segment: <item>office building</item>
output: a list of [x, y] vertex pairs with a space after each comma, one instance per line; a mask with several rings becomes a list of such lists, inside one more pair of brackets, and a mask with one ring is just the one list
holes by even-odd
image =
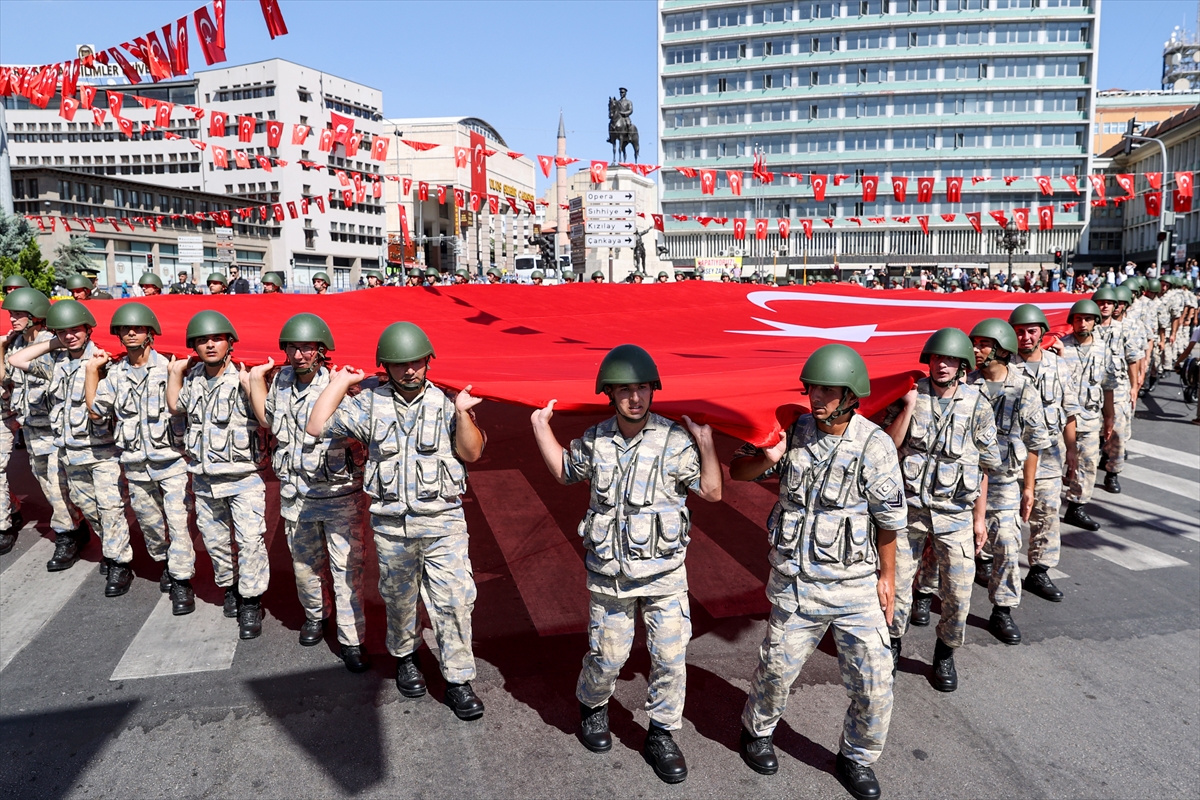
[[[1146, 129], [1166, 120], [1200, 103], [1200, 87], [1189, 91], [1157, 90], [1128, 91], [1121, 89], [1104, 90], [1097, 92], [1095, 114], [1092, 130], [1092, 154], [1097, 157], [1121, 141], [1131, 119], [1135, 121], [1135, 133], [1142, 134]], [[1097, 171], [1103, 168], [1103, 164], [1094, 164]]]

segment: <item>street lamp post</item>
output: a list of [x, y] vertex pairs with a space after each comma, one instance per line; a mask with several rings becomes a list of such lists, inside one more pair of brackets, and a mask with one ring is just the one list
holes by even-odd
[[1013, 276], [1013, 252], [1026, 248], [1027, 242], [1027, 232], [1016, 230], [1011, 220], [1008, 220], [1003, 229], [996, 231], [997, 245], [1007, 253], [1007, 283], [1011, 288]]

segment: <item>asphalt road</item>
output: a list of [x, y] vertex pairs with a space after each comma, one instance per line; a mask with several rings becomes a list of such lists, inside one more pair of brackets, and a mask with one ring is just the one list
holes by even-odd
[[[220, 618], [207, 557], [198, 548], [200, 612], [182, 619], [161, 614], [156, 567], [140, 554], [133, 589], [123, 598], [105, 599], [95, 541], [75, 569], [53, 575], [44, 572], [47, 511], [18, 451], [12, 469], [31, 526], [0, 564], [0, 795], [7, 798], [306, 797], [344, 796], [459, 797], [846, 797], [831, 771], [846, 700], [829, 637], [803, 670], [776, 736], [781, 771], [767, 778], [749, 771], [737, 757], [738, 719], [765, 626], [760, 586], [767, 573], [761, 496], [747, 495], [695, 511], [707, 545], [690, 553], [695, 634], [688, 653], [688, 693], [684, 727], [676, 736], [689, 761], [690, 778], [678, 787], [659, 783], [641, 757], [648, 659], [639, 639], [610, 709], [616, 745], [608, 755], [590, 754], [574, 738], [578, 719], [573, 687], [586, 644], [574, 581], [545, 580], [545, 570], [578, 570], [575, 524], [587, 500], [580, 487], [559, 488], [544, 473], [528, 432], [527, 412], [488, 404], [479, 413], [493, 439], [467, 507], [479, 598], [475, 609], [476, 688], [488, 708], [481, 722], [462, 723], [440, 701], [444, 686], [429, 652], [422, 651], [431, 696], [407, 701], [394, 689], [394, 660], [384, 653], [382, 608], [373, 587], [366, 596], [373, 670], [358, 676], [343, 670], [332, 634], [324, 646], [300, 648], [295, 640], [302, 621], [281, 530], [271, 531], [272, 577], [263, 636], [237, 643], [235, 622]], [[1027, 596], [1014, 616], [1025, 634], [1022, 645], [1008, 648], [986, 632], [987, 592], [976, 587], [967, 642], [958, 654], [959, 692], [941, 695], [927, 684], [934, 628], [916, 628], [906, 637], [889, 740], [876, 770], [887, 798], [1194, 797], [1200, 779], [1200, 433], [1171, 375], [1138, 414], [1136, 451], [1119, 498], [1098, 490], [1092, 513], [1104, 526], [1098, 535], [1065, 528], [1060, 605]], [[564, 439], [591, 420], [561, 419]], [[187, 647], [162, 646], [182, 634]], [[522, 542], [547, 543], [521, 554]], [[542, 502], [518, 501], [531, 490]], [[737, 443], [723, 440], [724, 457]]]

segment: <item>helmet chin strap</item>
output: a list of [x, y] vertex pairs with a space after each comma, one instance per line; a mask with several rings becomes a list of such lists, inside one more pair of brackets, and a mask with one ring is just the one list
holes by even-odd
[[964, 359], [959, 359], [959, 367], [952, 379], [944, 382], [939, 381], [930, 376], [931, 382], [935, 385], [942, 388], [955, 384], [966, 374], [966, 367]]
[[293, 367], [294, 374], [305, 376], [311, 374], [319, 369], [324, 364], [325, 356], [325, 350], [323, 346], [318, 350], [318, 356], [308, 368], [299, 368]]

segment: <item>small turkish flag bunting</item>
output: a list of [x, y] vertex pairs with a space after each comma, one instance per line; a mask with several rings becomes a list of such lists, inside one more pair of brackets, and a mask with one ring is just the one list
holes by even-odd
[[267, 143], [269, 147], [278, 148], [280, 145], [284, 128], [284, 123], [277, 120], [268, 120], [266, 123]]
[[755, 238], [758, 240], [763, 240], [767, 239], [768, 231], [768, 221], [765, 219], [755, 219]]
[[1161, 190], [1154, 192], [1148, 192], [1144, 195], [1145, 207], [1147, 215], [1156, 217], [1161, 215], [1162, 194]]
[[1039, 230], [1052, 230], [1054, 226], [1054, 218], [1053, 220], [1054, 208], [1052, 205], [1038, 207]]
[[871, 176], [864, 176], [862, 179], [862, 200], [865, 202], [876, 202], [878, 183], [878, 176]]
[[537, 155], [536, 157], [541, 170], [547, 179], [550, 175], [550, 171], [554, 161], [553, 156], [543, 155]]
[[900, 203], [904, 203], [906, 199], [907, 177], [893, 177], [892, 182], [894, 199]]
[[1127, 196], [1132, 197], [1135, 195], [1134, 179], [1134, 174], [1117, 174], [1115, 177], [1118, 185], [1126, 191]]
[[918, 194], [917, 201], [923, 203], [927, 203], [932, 202], [935, 179], [931, 177], [917, 177]]
[[1073, 175], [1065, 175], [1061, 178], [1068, 186], [1068, 188], [1072, 190], [1074, 194], [1079, 195], [1080, 193], [1077, 176]]
[[592, 160], [590, 166], [590, 179], [593, 184], [602, 184], [606, 181], [607, 173], [607, 162]]
[[1105, 197], [1105, 174], [1089, 174], [1088, 178], [1093, 190], [1098, 197], [1102, 199]]
[[212, 137], [224, 137], [226, 134], [227, 118], [227, 113], [222, 111], [212, 111], [209, 118], [209, 135]]
[[981, 231], [982, 228], [981, 223], [981, 212], [966, 212], [965, 215], [972, 227], [977, 233]]
[[663, 215], [659, 214], [651, 214], [654, 225], [655, 230], [660, 231], [665, 231], [664, 224], [664, 220]]
[[1192, 197], [1194, 184], [1193, 181], [1194, 176], [1193, 172], [1176, 172], [1174, 176], [1178, 189], [1182, 196]]
[[1161, 189], [1163, 173], [1159, 172], [1146, 172], [1145, 176], [1150, 187], [1151, 188], [1156, 190]]
[[292, 134], [292, 144], [299, 146], [303, 146], [311, 130], [311, 126], [298, 124], [294, 124]]
[[810, 175], [810, 183], [813, 189], [815, 200], [824, 202], [828, 179], [827, 175]]
[[734, 240], [745, 240], [746, 225], [747, 223], [746, 219], [740, 218], [736, 218], [733, 220], [734, 230]]
[[1012, 210], [1013, 212], [1017, 230], [1028, 231], [1029, 215], [1030, 209], [1026, 208], [1017, 208]]
[[743, 173], [740, 171], [734, 171], [726, 171], [726, 175], [729, 187], [733, 195], [740, 196], [742, 193]]
[[713, 195], [715, 192], [716, 174], [715, 170], [709, 169], [699, 169], [701, 184], [701, 193], [704, 195]]
[[790, 220], [787, 218], [778, 218], [778, 230], [780, 238], [787, 239], [790, 235]]
[[946, 178], [947, 189], [946, 190], [947, 201], [955, 203], [961, 202], [961, 192], [963, 184], [963, 177], [959, 176], [950, 176]]
[[1051, 196], [1054, 194], [1051, 177], [1042, 175], [1044, 176], [1035, 176], [1035, 180], [1043, 196]]

